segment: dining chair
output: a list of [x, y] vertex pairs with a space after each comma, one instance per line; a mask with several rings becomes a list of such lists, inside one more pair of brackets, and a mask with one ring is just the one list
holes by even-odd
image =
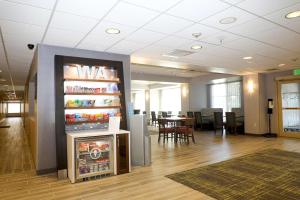
[[223, 129], [224, 125], [223, 120], [223, 113], [221, 112], [214, 112], [214, 123], [213, 123], [215, 134], [217, 133], [217, 130], [221, 129], [222, 134], [222, 136], [224, 132], [223, 132], [224, 130]]
[[155, 111], [151, 111], [151, 124], [155, 126], [156, 126], [156, 125], [158, 121], [156, 116]]
[[195, 128], [197, 129], [199, 129], [197, 128], [202, 129], [202, 121], [201, 112], [197, 111], [198, 112], [194, 112], [195, 122]]
[[134, 114], [140, 114], [140, 110], [139, 109], [135, 109], [134, 112]]
[[192, 118], [194, 117], [194, 113], [191, 111], [187, 111], [187, 117]]
[[189, 138], [192, 138], [193, 143], [195, 143], [194, 132], [194, 127], [195, 119], [193, 118], [189, 118], [191, 119], [185, 119], [184, 121], [184, 125], [182, 126], [177, 127], [177, 132], [176, 130], [177, 138], [182, 139], [187, 141], [188, 144], [189, 142]]
[[225, 124], [226, 130], [226, 134], [228, 130], [229, 133], [234, 133], [236, 136], [237, 132], [237, 125], [238, 125], [236, 120], [236, 116], [234, 112], [227, 112], [225, 113], [226, 117], [226, 126]]
[[168, 126], [168, 124], [167, 120], [163, 118], [159, 118], [158, 121], [159, 131], [158, 138], [158, 142], [160, 142], [161, 137], [163, 137], [163, 141], [164, 143], [166, 139], [168, 140], [169, 138], [173, 138], [175, 130], [175, 128], [173, 127]]
[[171, 117], [172, 115], [172, 111], [168, 111], [167, 113], [167, 117]]
[[167, 112], [164, 112], [163, 110], [162, 115], [163, 119], [164, 118], [168, 117]]

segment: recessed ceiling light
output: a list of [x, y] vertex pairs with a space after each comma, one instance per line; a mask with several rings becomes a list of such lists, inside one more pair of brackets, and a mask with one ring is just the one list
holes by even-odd
[[288, 13], [285, 17], [288, 19], [290, 19], [300, 17], [300, 11], [293, 11], [295, 12]]
[[284, 63], [280, 64], [277, 66], [282, 67], [286, 65], [287, 64], [282, 64]]
[[195, 38], [197, 38], [201, 36], [203, 34], [199, 32], [196, 33], [192, 33], [192, 36]]
[[242, 58], [245, 60], [249, 60], [253, 58], [251, 56], [247, 56]]
[[237, 18], [233, 17], [226, 17], [228, 18], [224, 18], [219, 21], [219, 23], [224, 24], [229, 24], [233, 23], [237, 21]]
[[105, 30], [106, 33], [111, 34], [119, 34], [120, 32], [120, 30], [116, 28], [109, 28]]
[[195, 45], [191, 46], [191, 49], [194, 50], [198, 50], [202, 48], [202, 46], [200, 45]]

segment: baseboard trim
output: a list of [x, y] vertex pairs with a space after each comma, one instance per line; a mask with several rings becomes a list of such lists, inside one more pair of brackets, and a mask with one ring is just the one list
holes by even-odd
[[57, 172], [57, 168], [52, 168], [48, 169], [36, 170], [36, 174], [38, 175], [42, 175], [52, 173]]
[[250, 136], [259, 137], [263, 137], [265, 135], [263, 133], [259, 134], [247, 133], [245, 133], [245, 135]]

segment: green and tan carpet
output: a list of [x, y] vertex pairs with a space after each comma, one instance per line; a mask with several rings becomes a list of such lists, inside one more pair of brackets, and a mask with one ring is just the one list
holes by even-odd
[[169, 175], [166, 176], [175, 181], [192, 188], [207, 195], [220, 200], [246, 200], [250, 199], [261, 200], [300, 200], [300, 153], [284, 151], [275, 149], [271, 149], [256, 153], [202, 167], [197, 168]]

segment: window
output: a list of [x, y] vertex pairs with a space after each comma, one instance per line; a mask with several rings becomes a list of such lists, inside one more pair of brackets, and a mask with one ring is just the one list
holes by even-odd
[[8, 103], [8, 114], [14, 114], [18, 113], [19, 115], [20, 111], [20, 103]]
[[161, 111], [172, 111], [173, 115], [175, 113], [177, 114], [180, 110], [181, 112], [181, 91], [179, 86], [178, 88], [174, 88], [162, 89], [161, 92]]
[[210, 107], [215, 108], [223, 108], [223, 112], [230, 112], [232, 108], [241, 108], [241, 82], [232, 82], [230, 83], [225, 83], [210, 85]]

